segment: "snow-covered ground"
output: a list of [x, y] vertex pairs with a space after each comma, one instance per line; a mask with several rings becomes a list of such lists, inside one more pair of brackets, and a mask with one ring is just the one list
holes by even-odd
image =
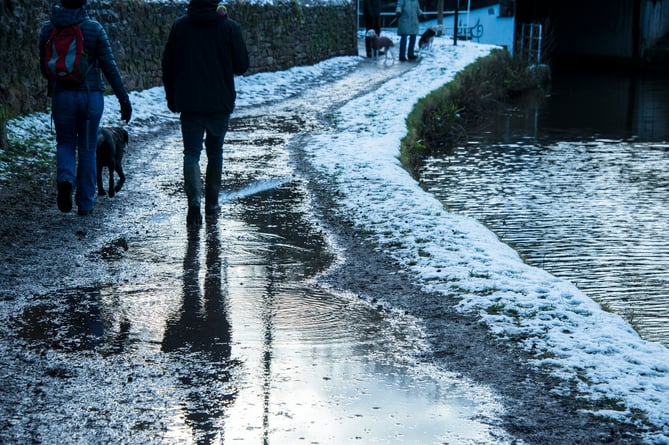
[[[398, 159], [400, 141], [406, 133], [405, 119], [418, 99], [451, 80], [458, 71], [490, 51], [491, 47], [467, 42], [453, 46], [449, 38], [435, 40], [434, 48], [412, 69], [373, 92], [350, 102], [338, 111], [336, 130], [312, 135], [307, 151], [314, 166], [334, 178], [342, 197], [341, 203], [361, 228], [372, 234], [387, 252], [400, 261], [427, 290], [462, 297], [459, 310], [477, 313], [499, 337], [512, 339], [534, 354], [534, 365], [578, 383], [579, 389], [592, 398], [620, 401], [623, 406], [597, 413], [604, 416], [625, 417], [639, 409], [656, 428], [647, 435], [648, 443], [669, 444], [669, 351], [661, 345], [642, 340], [627, 322], [620, 317], [605, 311], [570, 283], [524, 263], [514, 251], [476, 220], [446, 211], [441, 203], [420, 187], [400, 165]], [[238, 78], [238, 107], [251, 106], [288, 97], [301, 91], [308, 81], [323, 72], [349, 68], [359, 62], [358, 57], [339, 57], [311, 66]], [[148, 130], [156, 120], [176, 118], [166, 107], [162, 88], [131, 93], [134, 110], [131, 128], [134, 135]], [[9, 138], [42, 139], [46, 150], [53, 150], [53, 136], [48, 113], [39, 113], [9, 122]], [[112, 95], [107, 100], [103, 124], [118, 123], [118, 102]]]

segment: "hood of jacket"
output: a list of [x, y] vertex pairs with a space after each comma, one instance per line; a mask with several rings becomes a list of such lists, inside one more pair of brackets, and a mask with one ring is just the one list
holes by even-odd
[[52, 8], [52, 12], [50, 20], [54, 26], [60, 28], [80, 23], [86, 20], [87, 15], [83, 7], [74, 9], [65, 8], [55, 3]]
[[216, 11], [216, 8], [219, 3], [219, 0], [190, 0], [188, 7], [188, 16], [197, 24], [203, 26], [209, 26], [215, 24], [219, 17]]

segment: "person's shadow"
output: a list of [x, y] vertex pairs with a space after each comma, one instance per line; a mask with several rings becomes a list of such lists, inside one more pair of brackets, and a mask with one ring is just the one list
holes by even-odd
[[204, 279], [204, 296], [201, 289], [200, 270], [200, 231], [189, 231], [186, 253], [184, 260], [183, 289], [183, 299], [181, 309], [168, 320], [162, 344], [162, 352], [175, 354], [174, 359], [179, 367], [178, 379], [186, 390], [187, 400], [182, 401], [186, 422], [192, 430], [196, 443], [212, 443], [222, 437], [224, 409], [234, 401], [236, 394], [233, 385], [226, 385], [230, 380], [231, 370], [238, 364], [231, 359], [231, 327], [226, 314], [226, 292], [221, 284], [227, 281], [223, 278], [218, 224], [214, 221], [207, 224], [205, 245], [206, 249], [206, 269]]

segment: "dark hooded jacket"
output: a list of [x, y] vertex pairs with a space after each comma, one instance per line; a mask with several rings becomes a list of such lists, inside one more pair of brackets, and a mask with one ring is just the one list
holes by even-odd
[[187, 14], [174, 22], [167, 41], [162, 59], [162, 75], [169, 109], [175, 112], [232, 113], [236, 96], [234, 81], [234, 75], [242, 75], [249, 68], [249, 58], [239, 24], [225, 16], [219, 16], [215, 10], [219, 0], [190, 0]]
[[76, 86], [65, 86], [58, 82], [51, 80], [49, 90], [51, 92], [63, 89], [76, 90], [105, 91], [105, 87], [102, 77], [103, 72], [119, 101], [128, 96], [123, 84], [122, 79], [113, 55], [107, 34], [101, 24], [90, 18], [84, 8], [69, 9], [54, 3], [50, 20], [42, 25], [39, 39], [40, 65], [42, 74], [47, 77], [46, 67], [44, 63], [47, 41], [54, 27], [63, 27], [76, 24], [82, 29], [84, 44], [84, 51], [88, 56], [89, 70], [86, 77], [86, 83]]

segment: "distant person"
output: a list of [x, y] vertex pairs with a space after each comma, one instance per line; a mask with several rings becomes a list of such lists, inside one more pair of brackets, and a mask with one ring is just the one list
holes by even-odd
[[[366, 31], [373, 30], [375, 31], [377, 36], [380, 36], [381, 28], [381, 0], [363, 0], [363, 15]], [[372, 58], [372, 37], [365, 37], [366, 58]]]
[[190, 0], [187, 13], [173, 23], [162, 58], [163, 79], [168, 108], [174, 112], [179, 112], [184, 146], [183, 167], [184, 187], [188, 203], [187, 227], [196, 228], [202, 225], [201, 205], [202, 189], [199, 163], [204, 137], [207, 159], [205, 179], [205, 214], [212, 215], [218, 214], [223, 160], [223, 143], [236, 97], [234, 75], [242, 75], [249, 67], [248, 53], [242, 35], [240, 25], [228, 17], [221, 8], [217, 11], [219, 0]]
[[[61, 0], [59, 4], [53, 4], [50, 21], [45, 22], [42, 26], [39, 39], [40, 63], [42, 74], [49, 80], [48, 93], [52, 100], [52, 114], [56, 132], [57, 196], [57, 205], [62, 212], [70, 212], [72, 208], [72, 194], [75, 190], [75, 199], [79, 215], [84, 216], [90, 214], [95, 204], [96, 186], [96, 145], [99, 125], [104, 109], [104, 85], [101, 73], [105, 76], [120, 103], [121, 117], [126, 123], [130, 120], [132, 112], [131, 104], [113, 55], [108, 37], [102, 25], [89, 17], [85, 9], [86, 0]], [[83, 53], [81, 57], [86, 61], [86, 66], [79, 83], [53, 79], [46, 62], [47, 46], [53, 30], [65, 28], [71, 25], [78, 25], [83, 35]]]
[[[397, 32], [400, 37], [400, 42], [399, 59], [401, 62], [409, 60], [416, 60], [415, 49], [416, 39], [419, 32], [419, 17], [423, 14], [419, 4], [418, 0], [399, 0], [397, 4], [396, 13], [398, 20], [398, 28]], [[407, 47], [407, 37], [409, 37], [408, 42], [408, 50]]]

